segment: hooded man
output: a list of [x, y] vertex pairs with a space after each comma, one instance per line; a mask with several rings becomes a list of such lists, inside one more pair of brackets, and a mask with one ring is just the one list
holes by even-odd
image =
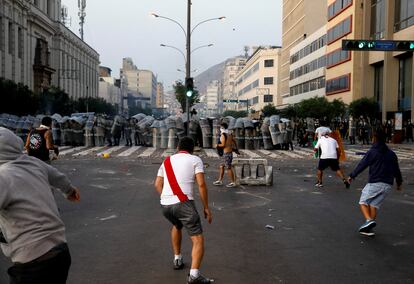
[[65, 283], [70, 265], [71, 259], [65, 236], [65, 227], [60, 217], [52, 192], [51, 187], [59, 189], [69, 201], [80, 201], [79, 190], [72, 185], [66, 176], [54, 168], [36, 158], [23, 154], [23, 141], [6, 128], [0, 127], [0, 238], [1, 248], [4, 254], [12, 260], [13, 266], [9, 268], [8, 272], [10, 279], [10, 283], [22, 283], [26, 284], [37, 283]]

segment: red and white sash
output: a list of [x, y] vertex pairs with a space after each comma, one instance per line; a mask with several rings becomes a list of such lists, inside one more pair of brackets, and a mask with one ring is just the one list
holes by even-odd
[[184, 193], [179, 185], [172, 167], [171, 161], [170, 157], [167, 157], [164, 162], [164, 167], [168, 181], [172, 190], [173, 194], [177, 196], [181, 203], [189, 200], [187, 196]]

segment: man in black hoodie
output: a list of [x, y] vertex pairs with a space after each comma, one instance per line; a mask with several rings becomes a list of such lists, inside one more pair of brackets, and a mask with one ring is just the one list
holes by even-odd
[[359, 203], [362, 213], [367, 221], [359, 228], [360, 234], [371, 236], [376, 235], [372, 230], [376, 225], [375, 219], [379, 208], [386, 196], [391, 190], [395, 178], [398, 192], [402, 189], [402, 176], [399, 168], [398, 159], [395, 153], [387, 147], [385, 143], [386, 139], [386, 135], [382, 129], [378, 128], [375, 132], [373, 138], [373, 145], [351, 174], [349, 175], [348, 180], [350, 182], [354, 179], [369, 166], [369, 180], [362, 192]]

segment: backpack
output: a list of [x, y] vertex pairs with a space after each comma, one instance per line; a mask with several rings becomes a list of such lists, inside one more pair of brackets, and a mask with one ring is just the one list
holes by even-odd
[[46, 131], [44, 130], [34, 130], [30, 132], [29, 136], [28, 155], [36, 157], [44, 161], [48, 161], [49, 159], [49, 151], [46, 146], [46, 141], [44, 137]]
[[[221, 158], [224, 154], [224, 147], [220, 147], [218, 146], [216, 147], [217, 151], [217, 153]], [[217, 140], [217, 144], [220, 144], [221, 142], [220, 140], [221, 136], [219, 136]], [[227, 138], [227, 134], [225, 133], [222, 134], [225, 136], [225, 142], [223, 143], [226, 143]]]

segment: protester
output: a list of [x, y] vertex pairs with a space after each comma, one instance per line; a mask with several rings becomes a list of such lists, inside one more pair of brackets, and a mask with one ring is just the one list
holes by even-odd
[[132, 133], [132, 128], [133, 126], [130, 119], [127, 119], [124, 128], [124, 132], [126, 143], [125, 147], [126, 146], [132, 147], [132, 141], [131, 137]]
[[225, 186], [231, 188], [236, 186], [235, 177], [232, 166], [233, 156], [233, 147], [235, 146], [235, 142], [232, 134], [229, 133], [228, 128], [228, 124], [224, 122], [221, 125], [220, 130], [221, 134], [220, 139], [220, 143], [216, 146], [223, 148], [223, 161], [220, 166], [219, 173], [219, 179], [212, 184], [218, 186], [223, 184], [224, 173], [226, 167], [228, 176], [231, 182]]
[[30, 132], [26, 140], [25, 148], [27, 151], [29, 156], [35, 157], [45, 162], [50, 163], [51, 159], [50, 156], [49, 151], [54, 151], [56, 158], [59, 153], [58, 147], [54, 145], [51, 127], [52, 125], [52, 118], [46, 116], [42, 119], [40, 127], [37, 128], [31, 131]]
[[0, 127], [0, 231], [0, 242], [3, 253], [12, 260], [13, 266], [9, 268], [8, 272], [10, 279], [10, 283], [19, 284], [51, 283], [56, 284], [66, 283], [69, 268], [71, 263], [71, 259], [65, 236], [65, 227], [59, 215], [57, 206], [52, 193], [51, 187], [59, 188], [66, 198], [71, 201], [80, 201], [79, 190], [72, 186], [66, 176], [47, 164], [35, 158], [23, 154], [23, 143], [21, 139], [5, 128]]
[[326, 168], [330, 167], [342, 180], [346, 187], [349, 188], [350, 184], [345, 178], [343, 173], [339, 165], [340, 150], [337, 141], [331, 137], [330, 138], [326, 132], [322, 134], [322, 135], [316, 144], [314, 148], [314, 152], [316, 152], [320, 149], [322, 153], [321, 153], [319, 162], [318, 166], [316, 187], [323, 187], [323, 172]]
[[182, 229], [184, 226], [192, 241], [192, 260], [190, 273], [188, 276], [187, 283], [210, 283], [211, 280], [201, 275], [199, 271], [204, 252], [204, 239], [201, 221], [194, 202], [194, 195], [193, 188], [194, 180], [196, 180], [198, 185], [201, 201], [203, 205], [203, 214], [210, 224], [212, 221], [212, 215], [208, 205], [208, 194], [204, 176], [204, 169], [202, 160], [199, 157], [192, 155], [194, 148], [194, 141], [188, 137], [184, 137], [179, 142], [178, 148], [179, 152], [171, 157], [167, 157], [159, 169], [155, 183], [155, 187], [161, 198], [162, 213], [172, 224], [171, 236], [174, 255], [173, 268], [177, 270], [185, 268], [181, 251]]
[[399, 168], [398, 159], [395, 153], [386, 146], [386, 135], [381, 128], [377, 128], [373, 137], [373, 145], [347, 179], [349, 183], [368, 167], [369, 167], [369, 175], [368, 182], [362, 191], [359, 203], [361, 211], [366, 221], [359, 229], [360, 234], [371, 236], [376, 235], [372, 230], [376, 225], [376, 220], [377, 212], [384, 200], [391, 190], [395, 178], [396, 180], [398, 192], [402, 189], [402, 176]]

